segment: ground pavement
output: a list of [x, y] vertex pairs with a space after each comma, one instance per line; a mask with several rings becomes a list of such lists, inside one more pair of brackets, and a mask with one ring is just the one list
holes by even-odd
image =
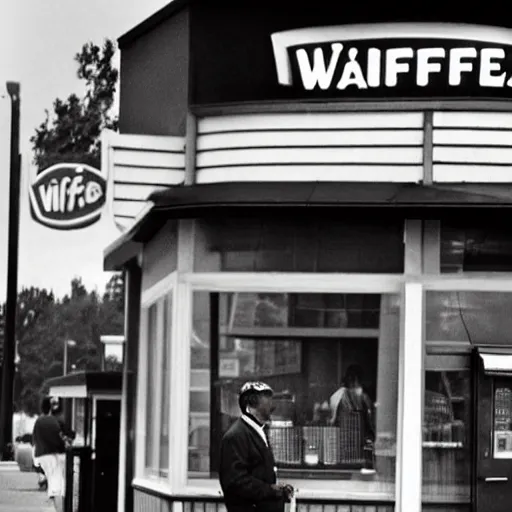
[[55, 512], [48, 499], [46, 492], [40, 491], [37, 484], [38, 478], [36, 472], [23, 472], [16, 468], [4, 468], [0, 467], [0, 512]]

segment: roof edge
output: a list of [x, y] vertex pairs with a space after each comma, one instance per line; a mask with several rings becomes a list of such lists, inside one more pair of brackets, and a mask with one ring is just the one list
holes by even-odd
[[141, 226], [149, 217], [149, 215], [154, 206], [153, 201], [147, 201], [145, 206], [134, 220], [132, 225], [126, 231], [122, 233], [104, 249], [103, 253], [104, 271], [116, 271], [120, 269], [128, 257], [133, 257], [140, 251], [141, 245], [133, 241], [133, 238], [137, 233]]
[[453, 210], [459, 208], [482, 209], [512, 209], [512, 183], [501, 184], [489, 183], [446, 183], [431, 185], [415, 183], [380, 182], [374, 183], [358, 182], [262, 182], [231, 182], [227, 183], [201, 184], [183, 187], [174, 187], [151, 194], [146, 207], [127, 231], [122, 234], [104, 250], [104, 270], [119, 270], [142, 249], [143, 245], [166, 220], [173, 218], [191, 218], [217, 211], [256, 210], [307, 208], [310, 213], [313, 208], [349, 208], [354, 209], [385, 208], [392, 211], [417, 209], [426, 211], [432, 208]]
[[172, 0], [171, 2], [120, 36], [117, 40], [119, 49], [121, 50], [133, 42], [140, 37], [145, 34], [164, 21], [172, 16], [188, 4], [190, 0]]

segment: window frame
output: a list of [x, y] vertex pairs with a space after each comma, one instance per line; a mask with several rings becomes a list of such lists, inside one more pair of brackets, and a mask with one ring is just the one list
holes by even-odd
[[[187, 290], [188, 298], [186, 302], [187, 310], [181, 309], [180, 315], [189, 319], [189, 334], [192, 328], [192, 300], [194, 292], [221, 293], [253, 292], [270, 293], [361, 293], [392, 294], [400, 297], [400, 322], [403, 326], [403, 293], [404, 274], [368, 274], [338, 273], [334, 274], [270, 273], [234, 273], [212, 272], [208, 273], [188, 273], [180, 276], [180, 282]], [[180, 448], [179, 454], [175, 452], [175, 460], [179, 458], [180, 473], [184, 476], [176, 486], [176, 492], [187, 495], [199, 493], [217, 497], [221, 492], [219, 480], [208, 478], [200, 478], [188, 479], [188, 443], [184, 442]], [[348, 493], [353, 498], [356, 494], [332, 489], [326, 490], [321, 480], [286, 479], [300, 489], [301, 498], [332, 498], [347, 499]], [[179, 349], [185, 353], [187, 370], [185, 379], [183, 409], [172, 411], [179, 417], [182, 413], [187, 421], [182, 425], [188, 433], [189, 404], [190, 354], [190, 343], [180, 345]], [[399, 475], [398, 460], [397, 455], [397, 464], [394, 496], [382, 493], [362, 493], [356, 497], [366, 500], [397, 499]], [[397, 443], [399, 443], [401, 399], [399, 394], [397, 406]], [[402, 332], [400, 336], [399, 351], [402, 350]], [[181, 336], [180, 340], [190, 340], [190, 336]], [[182, 309], [184, 304], [180, 301]]]
[[[163, 491], [167, 492], [172, 480], [173, 471], [171, 465], [173, 447], [170, 440], [168, 454], [169, 466], [166, 471], [160, 468], [160, 442], [162, 427], [162, 399], [164, 391], [164, 383], [163, 378], [164, 368], [162, 353], [167, 342], [167, 355], [170, 359], [169, 370], [171, 376], [174, 370], [172, 362], [173, 348], [172, 344], [174, 324], [174, 310], [176, 282], [176, 272], [173, 272], [143, 292], [141, 296], [141, 306], [139, 356], [139, 371], [137, 387], [136, 442], [136, 453], [135, 476], [134, 481], [158, 491]], [[154, 359], [162, 363], [155, 367], [153, 378], [155, 388], [153, 396], [157, 417], [151, 419], [152, 425], [152, 434], [154, 439], [153, 456], [156, 462], [155, 467], [148, 471], [146, 464], [146, 425], [148, 412], [147, 408], [148, 364], [148, 327], [149, 311], [152, 306], [156, 306], [156, 342]], [[167, 333], [164, 333], [164, 314], [168, 315], [167, 328]], [[168, 424], [170, 428], [172, 404], [169, 408]], [[170, 378], [168, 387], [172, 388]], [[170, 394], [171, 389], [165, 391]]]
[[[426, 339], [426, 321], [427, 293], [433, 291], [462, 292], [505, 292], [512, 293], [512, 273], [498, 272], [465, 272], [458, 274], [442, 274], [438, 268], [435, 274], [424, 274], [418, 278], [419, 293], [416, 299], [416, 307], [423, 312], [423, 319], [421, 325], [410, 326], [422, 339], [422, 358], [431, 353], [441, 354], [446, 353], [452, 355], [469, 354], [472, 347], [465, 343], [459, 342], [430, 341]], [[423, 501], [423, 490], [421, 478], [422, 454], [420, 449], [420, 456], [411, 460], [411, 452], [415, 454], [416, 442], [408, 451], [410, 473], [404, 477], [412, 479], [415, 472], [420, 475], [419, 487], [413, 488], [410, 484], [404, 494], [407, 500], [401, 503], [407, 503], [407, 509], [413, 512], [421, 512], [424, 503], [428, 504], [428, 501]], [[421, 415], [422, 421], [424, 416], [425, 376], [425, 364], [422, 364], [421, 381]]]
[[[144, 454], [144, 410], [137, 408], [136, 473], [134, 484], [170, 496], [174, 494], [190, 496], [217, 497], [221, 495], [218, 481], [209, 479], [189, 481], [187, 476], [190, 367], [190, 338], [192, 331], [192, 298], [195, 291], [218, 292], [358, 293], [392, 293], [400, 295], [399, 393], [398, 398], [397, 451], [395, 487], [395, 509], [422, 512], [422, 434], [425, 357], [427, 346], [425, 335], [426, 291], [498, 291], [512, 292], [512, 273], [497, 272], [448, 274], [440, 274], [439, 221], [429, 218], [421, 220], [405, 219], [404, 240], [404, 274], [362, 274], [228, 273], [220, 272], [194, 273], [192, 266], [194, 252], [195, 232], [193, 219], [179, 220], [178, 272], [167, 277], [142, 294], [142, 303], [145, 307], [156, 297], [172, 289], [173, 299], [171, 357], [171, 375], [175, 375], [170, 391], [171, 401], [170, 410], [181, 420], [174, 425], [169, 449], [172, 470], [167, 481], [143, 478], [140, 469]], [[147, 317], [142, 314], [140, 330], [138, 394], [139, 403], [143, 403], [147, 366], [141, 364], [146, 343]], [[325, 488], [301, 487], [298, 496], [303, 499], [343, 499], [347, 496]], [[450, 352], [454, 349], [441, 340], [433, 347], [436, 353]], [[416, 414], [402, 414], [412, 406]], [[376, 492], [375, 499], [387, 499]], [[364, 495], [365, 501], [372, 496]], [[467, 352], [467, 346], [461, 352]]]

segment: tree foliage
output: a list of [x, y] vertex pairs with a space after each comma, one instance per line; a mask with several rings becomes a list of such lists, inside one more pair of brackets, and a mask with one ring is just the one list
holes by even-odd
[[118, 70], [114, 68], [112, 61], [115, 51], [114, 43], [107, 39], [101, 47], [89, 42], [84, 44], [80, 52], [75, 55], [75, 60], [78, 66], [77, 77], [85, 82], [85, 92], [82, 98], [72, 93], [65, 101], [58, 98], [54, 101], [52, 115], [46, 110], [46, 118], [40, 125], [31, 139], [35, 162], [39, 172], [57, 163], [84, 163], [100, 169], [101, 157], [101, 145], [100, 140], [101, 132], [104, 128], [117, 130], [117, 119], [111, 115], [118, 75]]
[[[22, 410], [30, 414], [38, 412], [43, 383], [49, 378], [63, 375], [64, 344], [69, 340], [76, 341], [75, 346], [68, 346], [68, 371], [100, 370], [102, 362], [102, 348], [99, 336], [106, 334], [123, 334], [124, 318], [124, 280], [122, 275], [115, 274], [107, 285], [102, 298], [94, 291], [88, 291], [80, 279], [74, 279], [71, 283], [71, 292], [61, 299], [57, 299], [48, 290], [31, 287], [19, 291], [16, 324], [17, 348], [18, 357], [14, 398], [15, 410]], [[112, 360], [107, 360], [104, 369], [119, 369], [119, 364]], [[109, 295], [113, 289], [117, 290], [117, 294]]]

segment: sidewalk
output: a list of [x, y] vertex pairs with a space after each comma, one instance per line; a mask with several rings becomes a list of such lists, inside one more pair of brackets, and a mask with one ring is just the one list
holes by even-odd
[[23, 472], [16, 470], [0, 468], [0, 512], [54, 512], [54, 508], [48, 499], [46, 492], [38, 490], [37, 475], [35, 472]]

